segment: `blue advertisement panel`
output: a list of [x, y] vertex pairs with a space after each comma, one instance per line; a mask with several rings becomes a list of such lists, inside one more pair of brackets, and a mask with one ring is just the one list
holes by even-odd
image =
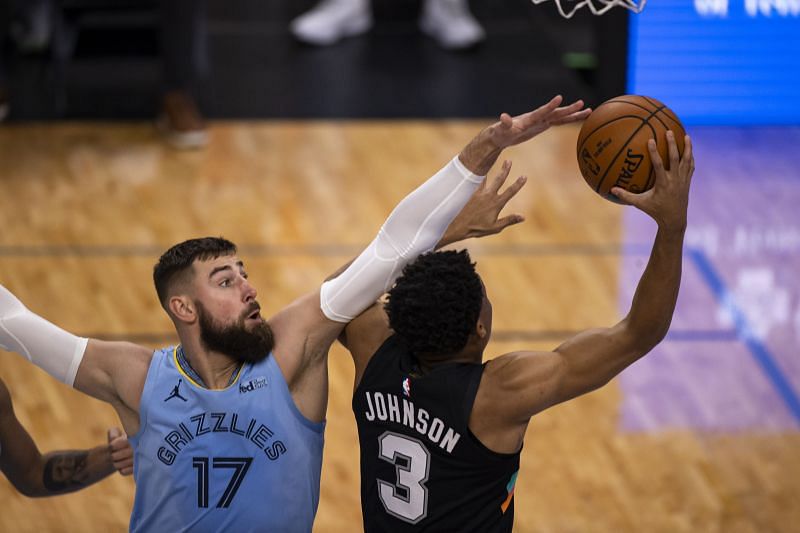
[[650, 0], [641, 13], [630, 15], [630, 32], [628, 74], [628, 92], [656, 97], [672, 108], [686, 124], [800, 124], [800, 0]]

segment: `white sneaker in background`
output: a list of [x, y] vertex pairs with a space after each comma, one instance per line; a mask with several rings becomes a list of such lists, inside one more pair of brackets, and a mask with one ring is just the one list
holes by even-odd
[[420, 29], [429, 36], [436, 40], [443, 48], [453, 50], [468, 48], [477, 44], [485, 39], [485, 33], [482, 27], [471, 13], [466, 0], [425, 0], [420, 21]]
[[309, 44], [323, 46], [332, 44], [345, 37], [359, 35], [369, 30], [372, 26], [372, 16], [369, 0], [323, 0], [312, 9], [293, 20], [290, 26], [291, 31], [297, 39]]

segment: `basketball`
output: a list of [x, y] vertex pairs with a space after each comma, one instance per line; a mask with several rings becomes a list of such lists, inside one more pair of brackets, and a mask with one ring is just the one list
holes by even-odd
[[597, 107], [583, 124], [578, 137], [577, 148], [577, 158], [581, 173], [586, 182], [600, 195], [614, 202], [619, 201], [610, 191], [612, 187], [617, 186], [635, 193], [641, 193], [651, 188], [655, 181], [655, 175], [647, 147], [648, 139], [656, 139], [657, 148], [665, 167], [669, 168], [668, 146], [665, 132], [673, 130], [679, 153], [683, 153], [685, 131], [678, 117], [662, 103], [651, 97], [635, 95], [623, 95], [607, 101]]

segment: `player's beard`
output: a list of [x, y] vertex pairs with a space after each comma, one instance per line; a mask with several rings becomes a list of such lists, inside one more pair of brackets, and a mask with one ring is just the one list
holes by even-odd
[[274, 343], [273, 333], [268, 323], [263, 320], [249, 331], [246, 327], [245, 321], [248, 316], [258, 309], [258, 304], [254, 304], [245, 311], [236, 322], [228, 326], [219, 326], [198, 300], [196, 303], [199, 321], [201, 341], [207, 349], [228, 355], [235, 360], [246, 363], [257, 363], [264, 360], [272, 350]]

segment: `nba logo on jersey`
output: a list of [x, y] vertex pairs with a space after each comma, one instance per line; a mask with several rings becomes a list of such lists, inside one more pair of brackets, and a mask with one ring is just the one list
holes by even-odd
[[406, 377], [403, 381], [402, 384], [403, 395], [410, 398], [410, 378]]

